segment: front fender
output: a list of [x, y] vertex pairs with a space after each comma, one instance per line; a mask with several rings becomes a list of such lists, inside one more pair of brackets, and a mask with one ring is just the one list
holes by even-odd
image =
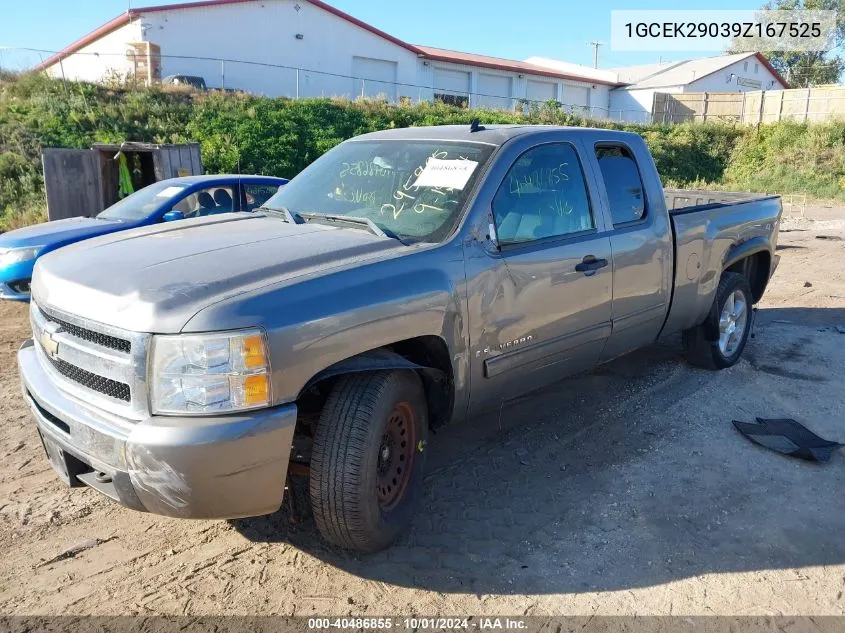
[[468, 375], [468, 328], [465, 319], [465, 280], [461, 245], [439, 245], [403, 253], [399, 256], [333, 272], [317, 271], [312, 275], [237, 296], [204, 309], [188, 322], [183, 331], [210, 331], [260, 326], [266, 330], [271, 362], [273, 398], [274, 404], [292, 403], [315, 378], [351, 365], [342, 363], [360, 363], [364, 357], [374, 366], [368, 352], [427, 335], [441, 339], [448, 350], [456, 392], [463, 393]]
[[415, 370], [435, 381], [442, 381], [445, 377], [444, 372], [438, 369], [417, 364], [396, 353], [386, 349], [376, 349], [352, 357], [339, 362], [327, 368], [311, 378], [302, 391], [306, 391], [318, 383], [329, 378], [341, 375], [366, 372], [405, 369]]

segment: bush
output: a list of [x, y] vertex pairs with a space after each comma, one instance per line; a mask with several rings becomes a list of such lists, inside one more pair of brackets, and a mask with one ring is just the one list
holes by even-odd
[[199, 141], [206, 172], [243, 172], [292, 177], [328, 149], [354, 135], [387, 128], [428, 125], [467, 124], [476, 117], [483, 123], [586, 125], [637, 132], [646, 139], [664, 184], [678, 187], [701, 186], [794, 193], [845, 200], [845, 122], [817, 124], [778, 123], [757, 129], [720, 124], [631, 125], [608, 121], [589, 121], [569, 113], [557, 101], [526, 105], [517, 112], [487, 109], [472, 110], [433, 103], [391, 105], [382, 100], [303, 99], [267, 98], [240, 93], [212, 92], [195, 95], [185, 90], [152, 88], [131, 89], [49, 79], [35, 74], [17, 76], [6, 74], [0, 76], [0, 223], [8, 226], [43, 216], [44, 201], [40, 157], [42, 147], [88, 148], [92, 143], [131, 141], [171, 143]]

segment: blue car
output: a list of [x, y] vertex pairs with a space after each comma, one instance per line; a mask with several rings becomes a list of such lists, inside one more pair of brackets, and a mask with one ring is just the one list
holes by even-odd
[[183, 177], [163, 180], [143, 188], [113, 205], [94, 217], [78, 217], [49, 222], [0, 234], [0, 298], [28, 302], [30, 294], [30, 283], [35, 262], [39, 256], [64, 246], [90, 238], [166, 221], [236, 211], [250, 211], [260, 206], [288, 180], [283, 178], [243, 175], [210, 175]]

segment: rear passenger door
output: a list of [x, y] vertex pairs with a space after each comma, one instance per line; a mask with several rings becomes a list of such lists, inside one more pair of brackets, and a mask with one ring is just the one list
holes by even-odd
[[[669, 306], [673, 271], [673, 251], [672, 236], [661, 185], [657, 180], [656, 171], [644, 145], [637, 154], [636, 148], [624, 143], [600, 141], [592, 147], [596, 160], [600, 193], [609, 212], [612, 229], [609, 234], [613, 258], [613, 290], [612, 333], [602, 354], [601, 360], [608, 360], [653, 342], [660, 332]], [[650, 164], [639, 165], [637, 155]], [[649, 175], [654, 182], [646, 181]]]
[[535, 145], [516, 158], [493, 198], [492, 210], [499, 249], [493, 265], [499, 269], [494, 287], [488, 287], [481, 298], [482, 312], [480, 334], [477, 357], [483, 364], [483, 385], [473, 384], [473, 397], [508, 398], [529, 391], [595, 364], [611, 330], [612, 274], [610, 240], [604, 232], [599, 211], [592, 201], [584, 169], [575, 146], [567, 141]]

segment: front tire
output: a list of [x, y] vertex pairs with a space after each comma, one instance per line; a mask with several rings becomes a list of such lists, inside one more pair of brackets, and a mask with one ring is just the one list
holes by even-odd
[[315, 433], [311, 462], [310, 493], [313, 513], [317, 529], [328, 542], [345, 548], [365, 552], [375, 552], [388, 546], [408, 527], [421, 496], [428, 422], [425, 396], [420, 377], [412, 370], [352, 374], [340, 378], [326, 401]]
[[752, 325], [752, 295], [748, 281], [742, 274], [727, 272], [722, 275], [713, 304], [706, 320], [700, 326], [683, 331], [683, 341], [688, 362], [696, 366], [713, 370], [723, 369], [732, 366], [738, 362], [746, 345]]

